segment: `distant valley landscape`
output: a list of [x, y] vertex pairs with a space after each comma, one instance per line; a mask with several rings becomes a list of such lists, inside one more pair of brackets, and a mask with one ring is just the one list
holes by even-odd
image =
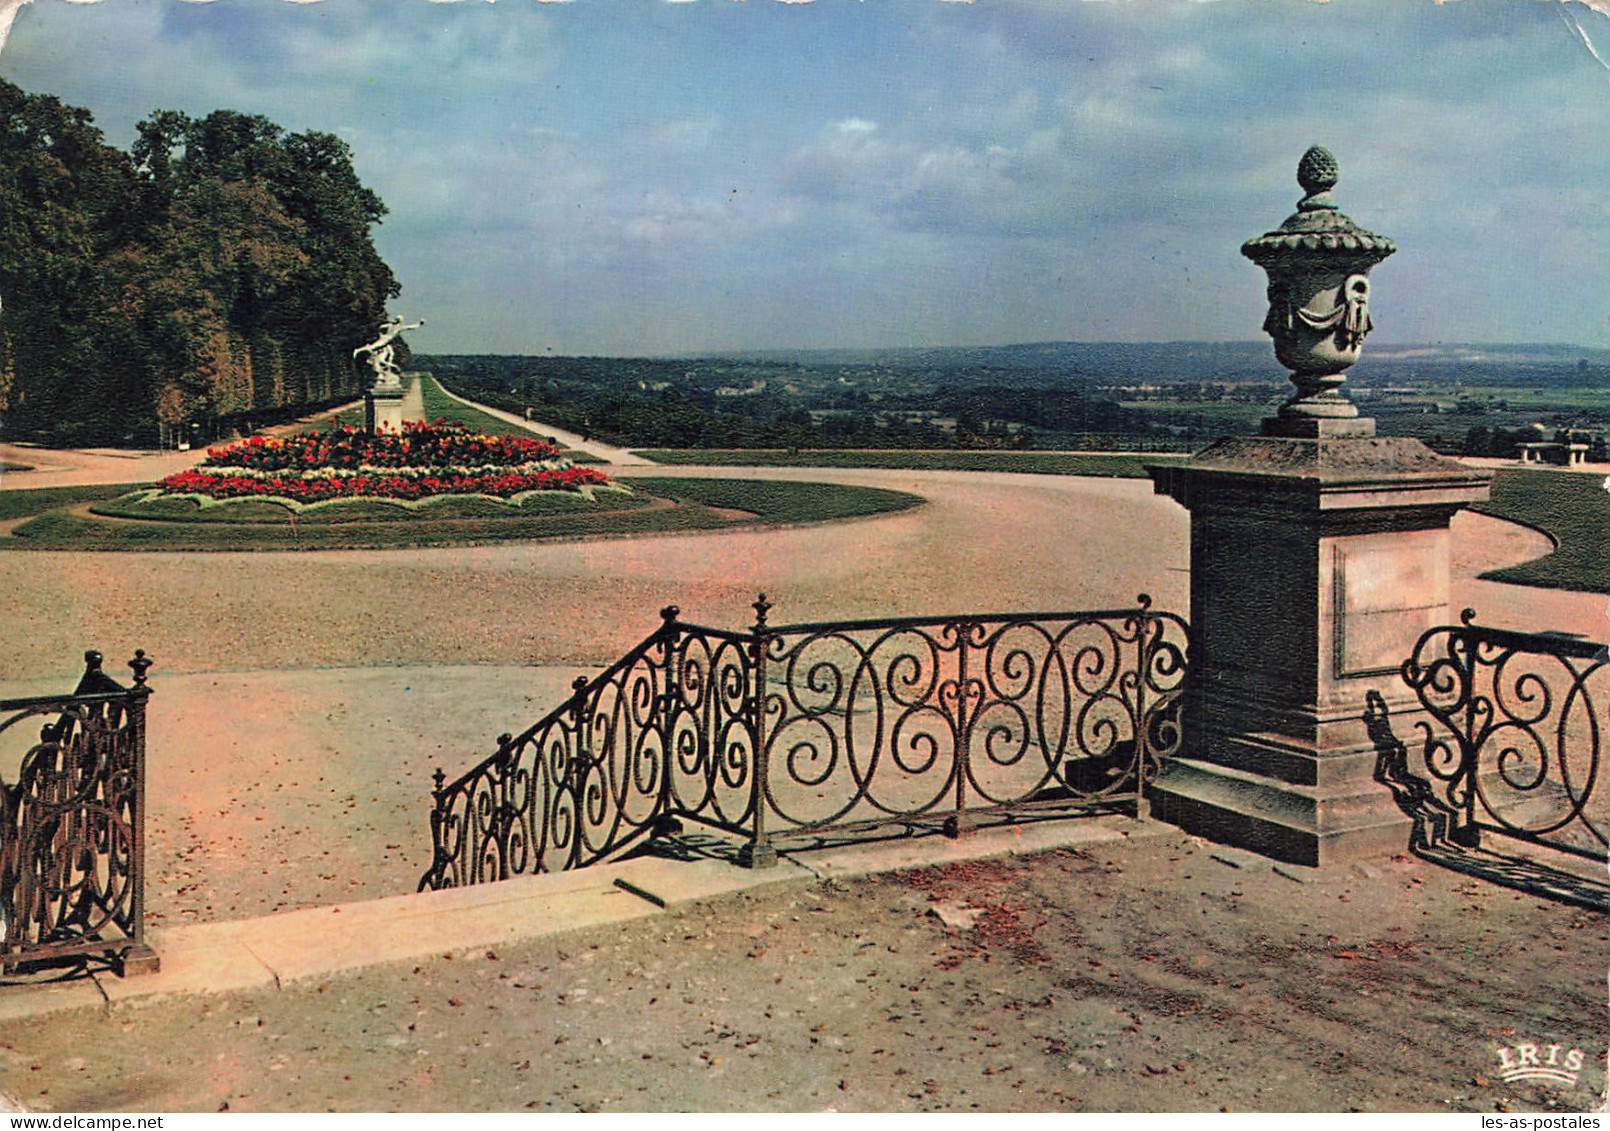
[[[1266, 341], [1131, 343], [1052, 342], [1002, 346], [740, 352], [721, 356], [632, 358], [418, 354], [414, 364], [470, 396], [630, 447], [862, 447], [1187, 450], [1225, 434], [1252, 431], [1291, 391]], [[1610, 349], [1554, 344], [1384, 344], [1371, 350], [1349, 374], [1348, 393], [1386, 434], [1415, 436], [1450, 454], [1507, 455], [1522, 429], [1579, 430], [1601, 446], [1610, 421]]]

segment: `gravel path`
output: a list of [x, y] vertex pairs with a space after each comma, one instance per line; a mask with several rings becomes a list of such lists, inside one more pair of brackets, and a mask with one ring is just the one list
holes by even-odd
[[[0, 695], [45, 693], [72, 686], [84, 647], [99, 647], [116, 674], [136, 646], [155, 657], [151, 742], [151, 914], [157, 923], [231, 918], [412, 890], [429, 859], [426, 811], [431, 770], [462, 771], [488, 753], [498, 732], [517, 732], [563, 701], [571, 678], [610, 662], [658, 626], [661, 606], [678, 603], [688, 621], [744, 628], [758, 589], [776, 601], [773, 622], [989, 609], [1125, 607], [1144, 589], [1165, 609], [1187, 607], [1185, 512], [1134, 481], [975, 473], [745, 471], [734, 474], [862, 482], [916, 491], [931, 500], [924, 508], [866, 521], [811, 528], [423, 551], [231, 554], [0, 554], [0, 615], [28, 645], [11, 655]], [[1603, 634], [1603, 599], [1471, 580], [1470, 573], [1541, 552], [1542, 536], [1496, 519], [1464, 514], [1456, 520], [1456, 606], [1473, 603], [1486, 621]], [[0, 779], [12, 780], [20, 753], [15, 736], [0, 742]]]
[[733, 475], [859, 483], [916, 491], [930, 504], [898, 515], [818, 527], [430, 550], [290, 553], [0, 554], [0, 614], [29, 645], [11, 672], [24, 679], [69, 669], [84, 647], [97, 646], [114, 658], [141, 646], [169, 673], [250, 668], [291, 668], [387, 664], [608, 662], [657, 626], [659, 608], [675, 602], [689, 621], [735, 627], [748, 625], [757, 592], [770, 593], [776, 622], [973, 609], [1095, 608], [1129, 604], [1144, 589], [1165, 607], [1184, 607], [1186, 515], [1140, 482], [913, 472], [744, 472]]
[[[865, 484], [918, 492], [929, 504], [894, 516], [814, 527], [447, 549], [292, 553], [0, 554], [0, 617], [27, 646], [13, 657], [9, 678], [66, 677], [85, 647], [98, 647], [119, 663], [137, 646], [158, 659], [157, 675], [218, 670], [435, 664], [606, 663], [654, 629], [660, 607], [677, 603], [689, 621], [736, 628], [749, 624], [756, 593], [766, 591], [775, 605], [773, 622], [979, 610], [1046, 610], [1127, 606], [1144, 590], [1164, 609], [1187, 610], [1187, 514], [1144, 482], [965, 472], [689, 469], [685, 473]], [[1486, 622], [1602, 635], [1605, 625], [1603, 598], [1477, 581], [1471, 573], [1542, 553], [1546, 539], [1500, 520], [1465, 513], [1455, 520], [1455, 608], [1474, 605]]]
[[[199, 463], [208, 454], [206, 445], [186, 451], [148, 451], [121, 449], [53, 449], [30, 445], [0, 443], [0, 464], [26, 467], [30, 470], [0, 472], [0, 490], [89, 485], [107, 483], [151, 482]], [[321, 420], [346, 410], [353, 405], [342, 405], [314, 415], [308, 419]], [[294, 423], [263, 430], [272, 435], [299, 426]]]

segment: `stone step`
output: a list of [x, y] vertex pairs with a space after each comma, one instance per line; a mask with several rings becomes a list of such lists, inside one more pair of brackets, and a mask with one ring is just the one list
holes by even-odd
[[1314, 865], [1405, 850], [1413, 822], [1400, 810], [1387, 787], [1369, 781], [1341, 790], [1288, 785], [1229, 767], [1186, 759], [1170, 759], [1150, 790], [1153, 816], [1206, 838], [1243, 847], [1292, 863]]

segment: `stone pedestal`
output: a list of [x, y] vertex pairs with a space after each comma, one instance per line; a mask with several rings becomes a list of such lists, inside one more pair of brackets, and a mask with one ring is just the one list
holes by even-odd
[[373, 387], [365, 396], [365, 429], [372, 434], [379, 431], [401, 432], [403, 424], [403, 402], [404, 390], [401, 386], [381, 386]]
[[[1436, 454], [1414, 439], [1324, 435], [1272, 435], [1224, 439], [1182, 465], [1149, 467], [1157, 491], [1178, 500], [1191, 512], [1191, 660], [1186, 742], [1181, 756], [1166, 763], [1152, 792], [1153, 815], [1201, 835], [1287, 861], [1310, 865], [1401, 849], [1408, 844], [1409, 824], [1386, 787], [1373, 781], [1376, 753], [1365, 728], [1366, 693], [1376, 691], [1386, 700], [1395, 728], [1406, 726], [1417, 704], [1397, 673], [1421, 633], [1449, 618], [1449, 520], [1460, 508], [1487, 497], [1488, 476]], [[1349, 422], [1336, 431], [1366, 430], [1373, 422]]]

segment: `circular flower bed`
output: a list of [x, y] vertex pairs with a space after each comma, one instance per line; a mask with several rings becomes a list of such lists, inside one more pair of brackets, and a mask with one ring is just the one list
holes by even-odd
[[374, 434], [348, 427], [276, 438], [256, 436], [209, 451], [201, 465], [166, 477], [156, 485], [166, 493], [198, 495], [214, 499], [273, 497], [303, 504], [358, 497], [411, 501], [441, 495], [485, 495], [506, 499], [533, 491], [572, 490], [608, 483], [607, 477], [595, 468], [574, 466], [553, 445], [539, 440], [478, 434], [456, 424], [439, 421], [433, 424], [406, 423], [402, 431]]

